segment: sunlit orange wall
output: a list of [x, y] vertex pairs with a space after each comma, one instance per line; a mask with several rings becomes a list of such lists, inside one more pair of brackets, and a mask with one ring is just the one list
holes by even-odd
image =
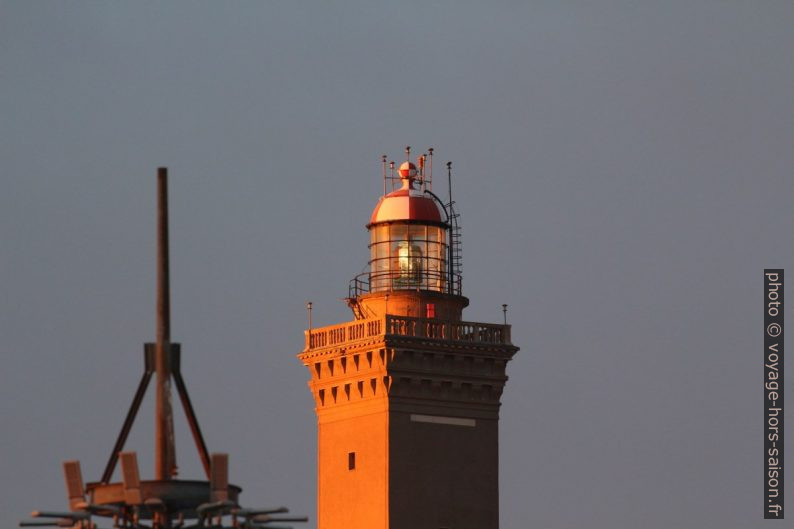
[[[335, 417], [331, 420], [319, 419], [319, 489], [318, 493], [319, 513], [319, 529], [384, 529], [388, 527], [387, 481], [388, 477], [388, 411], [383, 410], [356, 417]], [[351, 451], [356, 453], [355, 470], [348, 470], [348, 455]]]

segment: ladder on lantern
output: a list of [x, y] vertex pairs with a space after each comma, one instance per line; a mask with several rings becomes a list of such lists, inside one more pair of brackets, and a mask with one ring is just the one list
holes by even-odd
[[449, 242], [450, 246], [450, 252], [449, 293], [458, 295], [462, 295], [462, 242], [461, 238], [462, 234], [462, 229], [459, 222], [460, 214], [454, 209], [455, 201], [450, 201], [446, 206], [448, 213], [450, 228], [450, 238]]

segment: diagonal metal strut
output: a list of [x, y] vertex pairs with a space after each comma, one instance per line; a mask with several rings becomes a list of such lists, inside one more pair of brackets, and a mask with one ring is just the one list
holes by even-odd
[[145, 347], [144, 353], [145, 361], [145, 369], [119, 435], [110, 456], [102, 476], [101, 482], [105, 484], [109, 483], [116, 466], [119, 452], [123, 449], [133, 424], [154, 370], [154, 365], [153, 352], [149, 347]]
[[210, 456], [207, 448], [185, 384], [181, 374], [180, 363], [180, 351], [178, 347], [173, 351], [172, 362], [172, 373], [181, 402], [203, 466], [208, 479], [211, 479], [211, 467]]

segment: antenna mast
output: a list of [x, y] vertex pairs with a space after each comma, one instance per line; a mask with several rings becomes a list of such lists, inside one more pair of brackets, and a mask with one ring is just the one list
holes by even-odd
[[157, 282], [157, 313], [155, 358], [156, 378], [156, 426], [155, 475], [157, 480], [169, 480], [176, 472], [174, 441], [173, 416], [171, 405], [170, 319], [168, 216], [167, 168], [161, 167], [158, 171]]
[[[156, 342], [144, 344], [144, 372], [100, 481], [84, 484], [79, 461], [66, 461], [64, 466], [70, 510], [66, 512], [54, 511], [33, 511], [32, 516], [41, 520], [20, 522], [20, 526], [40, 526], [69, 527], [73, 529], [97, 529], [92, 516], [111, 518], [116, 529], [176, 529], [184, 526], [185, 518], [196, 519], [191, 528], [239, 529], [243, 527], [267, 529], [270, 522], [287, 521], [306, 521], [305, 517], [255, 519], [258, 514], [287, 512], [286, 507], [266, 510], [241, 509], [237, 502], [241, 488], [228, 482], [228, 455], [208, 452], [181, 373], [180, 344], [171, 342], [170, 309], [167, 168], [162, 167], [157, 169], [157, 279], [156, 302]], [[135, 451], [122, 451], [152, 376], [156, 374], [155, 417], [155, 480], [141, 480]], [[176, 466], [171, 385], [172, 379], [178, 393], [208, 481], [176, 480]], [[120, 459], [121, 465], [121, 482], [109, 483]]]
[[383, 178], [383, 195], [385, 196], [387, 193], [387, 173], [386, 169], [387, 161], [387, 157], [384, 153], [382, 156]]
[[430, 184], [429, 190], [432, 192], [432, 188], [433, 166], [433, 154], [434, 150], [431, 146], [428, 150], [429, 161], [428, 168], [428, 172]]

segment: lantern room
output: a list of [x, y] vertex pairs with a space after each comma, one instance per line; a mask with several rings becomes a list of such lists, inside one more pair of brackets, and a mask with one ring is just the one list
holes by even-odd
[[447, 240], [448, 225], [441, 207], [432, 196], [417, 188], [417, 168], [413, 163], [405, 161], [399, 168], [401, 187], [382, 197], [376, 206], [369, 222], [370, 242], [369, 280], [371, 292], [406, 289], [444, 292], [446, 288], [448, 251]]
[[[398, 296], [401, 300], [422, 296], [413, 303], [422, 308], [421, 315], [434, 313], [434, 301], [428, 302], [424, 297], [461, 298], [453, 302], [456, 307], [465, 305], [461, 293], [460, 258], [460, 230], [451, 197], [445, 204], [432, 190], [432, 149], [418, 157], [416, 165], [410, 159], [410, 148], [406, 148], [406, 159], [395, 171], [395, 162], [388, 162], [383, 156], [383, 194], [377, 203], [367, 225], [370, 237], [368, 269], [351, 281], [348, 301], [358, 317], [364, 317], [357, 309], [360, 299], [371, 308], [378, 298], [393, 299], [391, 310], [395, 310]], [[451, 185], [451, 163], [447, 163], [448, 179]], [[445, 307], [451, 300], [440, 301]], [[380, 308], [373, 313], [382, 312]], [[460, 314], [457, 309], [452, 313]], [[388, 311], [384, 304], [383, 311]]]

